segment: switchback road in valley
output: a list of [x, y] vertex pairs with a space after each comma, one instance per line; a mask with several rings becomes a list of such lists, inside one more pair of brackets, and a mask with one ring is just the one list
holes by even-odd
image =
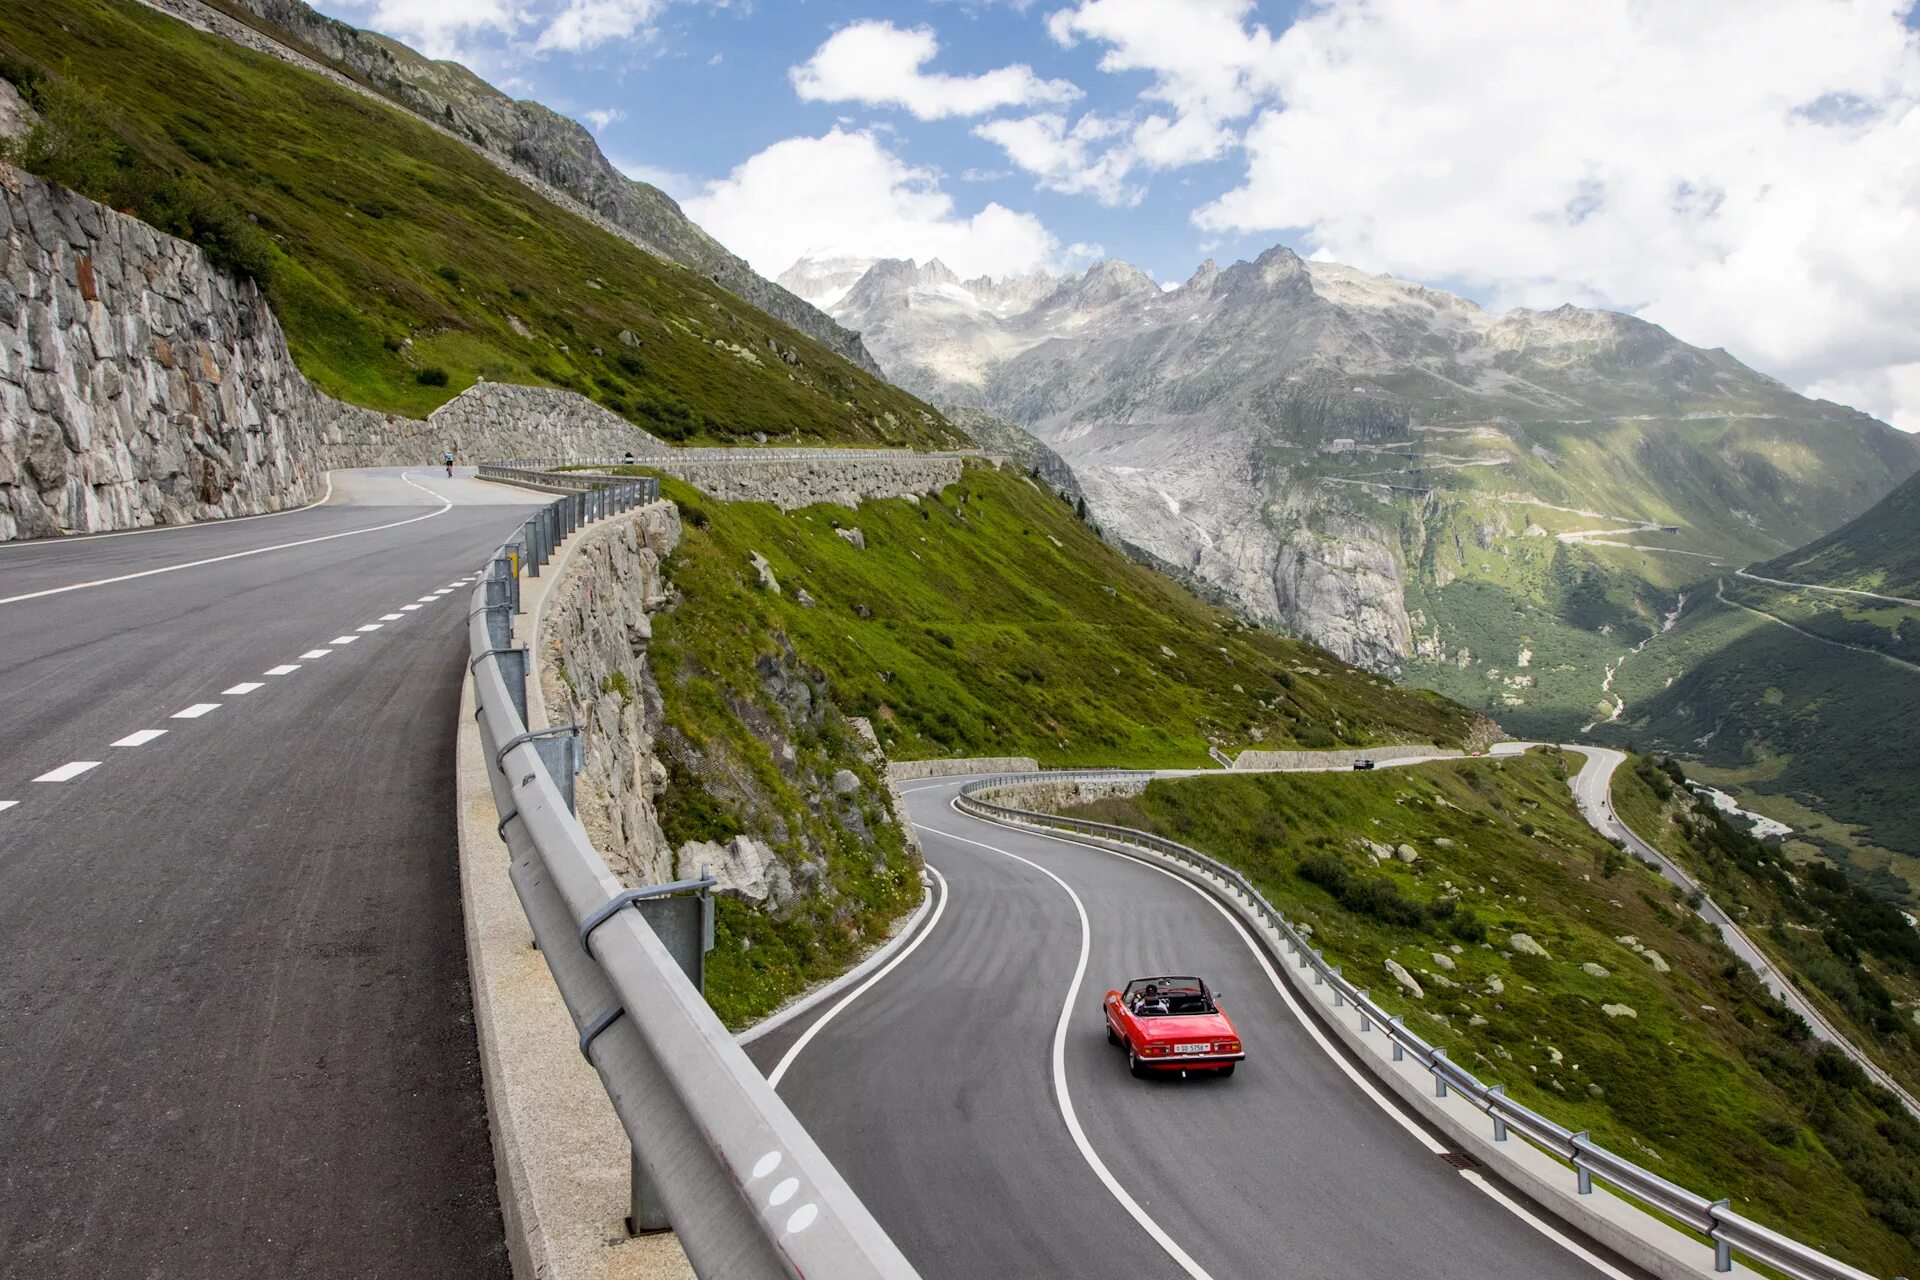
[[115, 535], [0, 545], [0, 1106], [0, 1272], [37, 1277], [496, 1276], [508, 1274], [472, 1022], [455, 860], [452, 787], [453, 726], [464, 669], [466, 581], [540, 499], [536, 495], [427, 469], [336, 473], [330, 502], [286, 515]]
[[[915, 951], [848, 1003], [832, 999], [749, 1044], [752, 1058], [770, 1071], [821, 1016], [832, 1018], [788, 1064], [779, 1090], [927, 1280], [980, 1276], [1355, 1280], [1401, 1275], [1450, 1280], [1639, 1276], [1478, 1170], [1462, 1171], [1441, 1158], [1448, 1148], [1331, 1043], [1225, 911], [1184, 882], [1141, 862], [1064, 840], [972, 819], [949, 808], [959, 779], [905, 784], [905, 799], [947, 896]], [[1140, 974], [1197, 973], [1219, 988], [1250, 1055], [1231, 1079], [1137, 1080], [1105, 1038], [1099, 1005], [1104, 991]]]

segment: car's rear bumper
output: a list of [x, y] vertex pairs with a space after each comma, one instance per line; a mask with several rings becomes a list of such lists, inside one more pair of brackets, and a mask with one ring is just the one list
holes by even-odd
[[1246, 1054], [1241, 1052], [1230, 1054], [1215, 1054], [1156, 1057], [1141, 1057], [1137, 1059], [1142, 1066], [1157, 1070], [1221, 1067], [1245, 1060]]

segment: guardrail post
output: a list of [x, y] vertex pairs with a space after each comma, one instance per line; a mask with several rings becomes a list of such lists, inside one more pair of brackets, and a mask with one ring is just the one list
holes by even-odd
[[[1397, 1037], [1393, 1037], [1392, 1046], [1392, 1060], [1396, 1062], [1402, 1061], [1404, 1057], [1404, 1048]], [[1393, 1029], [1400, 1027], [1404, 1021], [1404, 1015], [1396, 1015], [1389, 1020], [1391, 1024], [1388, 1033], [1392, 1038]]]
[[1497, 1109], [1499, 1101], [1505, 1097], [1505, 1086], [1496, 1084], [1487, 1089], [1488, 1098], [1494, 1104], [1489, 1113], [1493, 1121], [1495, 1142], [1504, 1142], [1508, 1140], [1509, 1132], [1508, 1126], [1504, 1118]]
[[1570, 1141], [1575, 1151], [1574, 1161], [1577, 1178], [1577, 1194], [1588, 1195], [1592, 1193], [1592, 1176], [1590, 1170], [1580, 1164], [1581, 1146], [1589, 1137], [1589, 1131], [1583, 1130], [1571, 1135]]
[[1442, 1067], [1446, 1060], [1446, 1050], [1442, 1048], [1437, 1048], [1432, 1052], [1435, 1062], [1431, 1069], [1434, 1077], [1436, 1098], [1446, 1098], [1448, 1094], [1447, 1082]]
[[[582, 738], [578, 726], [559, 726], [555, 732], [534, 739], [533, 743], [549, 773], [566, 802], [569, 812], [577, 812], [575, 800], [575, 776], [583, 769], [584, 759]], [[521, 650], [523, 661], [526, 650]]]
[[1368, 989], [1359, 989], [1357, 993], [1359, 997], [1359, 1002], [1356, 1006], [1360, 1013], [1360, 1025], [1359, 1029], [1363, 1034], [1372, 1030], [1372, 1023], [1369, 1010], [1366, 1002], [1371, 998]]
[[[1343, 1007], [1345, 1003], [1337, 981], [1333, 986], [1334, 1003], [1335, 1007]], [[1339, 966], [1333, 966], [1332, 973], [1336, 978], [1340, 976], [1341, 971]]]
[[1715, 1202], [1710, 1208], [1708, 1217], [1716, 1223], [1710, 1235], [1715, 1247], [1715, 1272], [1728, 1272], [1732, 1270], [1733, 1264], [1730, 1243], [1718, 1237], [1719, 1229], [1717, 1215], [1712, 1211], [1726, 1209], [1729, 1204], [1727, 1198]]
[[1321, 985], [1325, 982], [1323, 972], [1324, 966], [1322, 952], [1316, 948], [1312, 954], [1314, 962], [1313, 969], [1314, 985]]
[[[528, 652], [527, 648], [502, 647], [488, 651], [496, 660], [509, 697], [523, 725], [527, 715], [526, 680], [528, 669]], [[470, 667], [478, 662], [476, 657]]]

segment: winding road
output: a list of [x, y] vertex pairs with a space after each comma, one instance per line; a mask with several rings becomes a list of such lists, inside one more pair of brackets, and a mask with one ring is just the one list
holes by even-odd
[[[903, 792], [943, 897], [891, 970], [751, 1043], [748, 1053], [767, 1071], [786, 1061], [779, 1090], [924, 1276], [1169, 1277], [1458, 1278], [1638, 1276], [1478, 1170], [1461, 1171], [1441, 1158], [1447, 1146], [1351, 1063], [1285, 989], [1250, 938], [1209, 897], [1157, 867], [1071, 841], [978, 821], [948, 806], [963, 779], [910, 784]], [[1136, 1081], [1105, 1041], [1098, 1000], [1112, 980], [1172, 968], [1201, 973], [1222, 990], [1250, 1055], [1232, 1080]]]
[[0, 1272], [28, 1277], [506, 1276], [507, 1266], [474, 1039], [456, 873], [452, 804], [453, 730], [466, 650], [463, 583], [539, 498], [424, 470], [335, 473], [330, 501], [298, 513], [0, 547], [0, 973]]

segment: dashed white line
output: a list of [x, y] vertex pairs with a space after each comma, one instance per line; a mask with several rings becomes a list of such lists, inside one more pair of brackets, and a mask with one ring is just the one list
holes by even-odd
[[439, 597], [432, 594], [418, 598], [417, 603], [422, 604], [435, 602]]
[[332, 639], [328, 643], [334, 646], [342, 646], [353, 643], [359, 638], [357, 635], [343, 634]]
[[365, 624], [355, 629], [361, 633], [369, 633], [383, 628], [383, 623], [376, 622], [374, 623]]
[[422, 606], [416, 603], [401, 606], [400, 608], [404, 611], [410, 612], [418, 609]]
[[143, 729], [130, 734], [109, 744], [115, 747], [134, 747], [143, 745], [165, 735], [167, 731], [156, 729]]
[[171, 718], [182, 719], [197, 719], [219, 708], [221, 704], [205, 703], [196, 703], [173, 714]]
[[242, 682], [222, 691], [223, 695], [232, 696], [245, 695], [265, 686], [262, 682]]
[[270, 676], [284, 676], [292, 673], [300, 669], [299, 664], [282, 664], [266, 670], [263, 674]]
[[812, 1023], [787, 1051], [767, 1077], [768, 1084], [776, 1089], [791, 1064], [812, 1039], [839, 1013], [883, 978], [916, 950], [933, 931], [945, 909], [948, 898], [947, 886], [942, 874], [930, 864], [926, 867], [938, 882], [940, 898], [931, 917], [917, 935], [901, 952]]
[[433, 596], [437, 598], [453, 593], [454, 588], [446, 588], [434, 592]]
[[312, 660], [328, 656], [332, 651], [331, 649], [320, 648], [307, 651], [299, 655], [302, 660]]
[[386, 622], [390, 622], [400, 620], [404, 615], [398, 612], [381, 615], [381, 621]]
[[17, 801], [8, 800], [4, 801], [0, 801], [0, 811], [15, 807], [20, 803]]
[[62, 782], [70, 780], [98, 766], [100, 761], [72, 761], [37, 777], [32, 780], [38, 782]]

